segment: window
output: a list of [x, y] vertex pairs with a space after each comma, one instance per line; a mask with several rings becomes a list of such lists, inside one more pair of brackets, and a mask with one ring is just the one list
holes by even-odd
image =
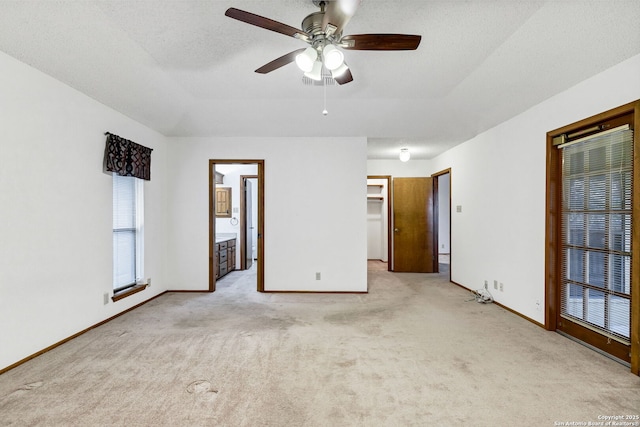
[[142, 279], [143, 273], [143, 180], [128, 176], [121, 176], [114, 173], [113, 178], [113, 290], [117, 292], [133, 286]]
[[546, 133], [547, 146], [545, 266], [546, 304], [545, 327], [570, 336], [630, 365], [631, 372], [640, 375], [640, 326], [638, 305], [640, 301], [640, 236], [639, 232], [640, 204], [637, 197], [640, 186], [640, 137], [638, 122], [640, 115], [640, 99]]
[[630, 341], [631, 293], [633, 162], [633, 131], [627, 126], [620, 127], [565, 145], [561, 152], [563, 190], [562, 219], [564, 274], [562, 281], [565, 291], [561, 293], [562, 317], [594, 330], [603, 335], [628, 345]]

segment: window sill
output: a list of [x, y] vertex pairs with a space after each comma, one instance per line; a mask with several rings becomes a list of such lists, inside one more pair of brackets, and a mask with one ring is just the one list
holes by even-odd
[[149, 285], [145, 284], [139, 284], [129, 288], [125, 289], [114, 294], [111, 299], [114, 302], [118, 301], [132, 295], [137, 293], [145, 289]]

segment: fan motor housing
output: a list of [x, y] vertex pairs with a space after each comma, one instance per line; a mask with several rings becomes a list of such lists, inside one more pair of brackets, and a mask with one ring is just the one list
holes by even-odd
[[323, 32], [322, 24], [324, 17], [325, 12], [314, 12], [303, 19], [301, 29], [309, 34], [314, 35], [314, 36], [318, 34]]

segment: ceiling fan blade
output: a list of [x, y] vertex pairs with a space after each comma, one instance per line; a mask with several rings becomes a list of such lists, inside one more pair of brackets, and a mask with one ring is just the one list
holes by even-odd
[[225, 15], [234, 19], [256, 26], [296, 38], [306, 41], [311, 39], [310, 35], [301, 30], [280, 22], [248, 12], [234, 8], [229, 8], [225, 13]]
[[349, 68], [347, 68], [347, 70], [340, 75], [336, 77], [334, 77], [334, 79], [338, 84], [342, 85], [350, 82], [353, 81], [353, 77], [351, 72]]
[[340, 34], [353, 15], [354, 15], [361, 0], [339, 0], [335, 1], [329, 1], [326, 5], [321, 29], [326, 30], [329, 24], [335, 27], [334, 33]]
[[391, 34], [361, 34], [359, 35], [348, 35], [343, 37], [340, 42], [341, 46], [345, 49], [354, 50], [384, 50], [388, 51], [401, 50], [415, 50], [419, 46], [421, 39], [421, 35]]
[[255, 70], [256, 73], [266, 74], [277, 69], [294, 61], [297, 55], [303, 52], [306, 48], [302, 48], [286, 54], [270, 62]]

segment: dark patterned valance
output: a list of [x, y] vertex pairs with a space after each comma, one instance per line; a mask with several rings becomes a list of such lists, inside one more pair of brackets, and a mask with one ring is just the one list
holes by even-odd
[[131, 176], [146, 180], [150, 180], [151, 155], [152, 149], [148, 148], [116, 135], [106, 132], [107, 138], [104, 156], [104, 168], [106, 171], [115, 172], [119, 175], [124, 176]]

